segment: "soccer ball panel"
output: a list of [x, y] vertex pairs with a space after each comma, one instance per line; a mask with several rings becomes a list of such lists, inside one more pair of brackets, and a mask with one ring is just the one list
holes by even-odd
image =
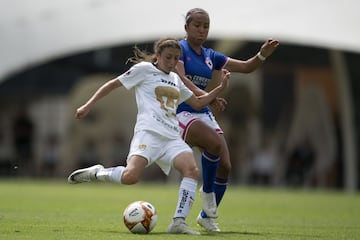
[[125, 226], [133, 233], [150, 233], [156, 225], [157, 221], [157, 215], [156, 210], [153, 205], [147, 202], [143, 201], [137, 201], [128, 205], [123, 214], [123, 218]]

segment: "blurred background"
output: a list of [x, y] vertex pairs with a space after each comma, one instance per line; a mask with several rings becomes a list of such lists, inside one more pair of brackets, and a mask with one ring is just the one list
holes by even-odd
[[[233, 165], [231, 183], [242, 185], [324, 188], [339, 189], [349, 192], [358, 191], [360, 167], [358, 154], [360, 127], [360, 27], [359, 2], [355, 0], [316, 0], [306, 3], [281, 0], [267, 1], [224, 0], [220, 2], [187, 0], [176, 2], [162, 0], [146, 1], [96, 0], [52, 0], [0, 0], [0, 177], [64, 178], [76, 168], [102, 163], [106, 166], [124, 164], [133, 132], [136, 114], [134, 93], [123, 89], [115, 92], [100, 101], [86, 118], [80, 121], [74, 119], [75, 110], [88, 99], [101, 84], [122, 73], [130, 67], [125, 61], [131, 56], [134, 45], [152, 52], [153, 42], [162, 36], [184, 37], [184, 17], [189, 8], [200, 7], [208, 11], [211, 21], [209, 39], [205, 45], [235, 58], [244, 59], [254, 56], [267, 38], [272, 37], [280, 41], [280, 46], [259, 70], [251, 74], [232, 74], [230, 86], [224, 97], [230, 102], [225, 112], [215, 113], [227, 137]], [[156, 166], [151, 166], [144, 179], [148, 181], [174, 181], [179, 177], [173, 172], [167, 179]]]

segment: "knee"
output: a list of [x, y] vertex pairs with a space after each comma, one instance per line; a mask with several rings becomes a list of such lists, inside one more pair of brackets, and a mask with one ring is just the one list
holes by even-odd
[[194, 166], [190, 167], [183, 172], [183, 176], [186, 177], [191, 178], [197, 181], [199, 180], [200, 176], [200, 172], [198, 167], [197, 166]]
[[206, 150], [207, 151], [212, 154], [215, 155], [219, 155], [221, 154], [223, 150], [223, 146], [221, 140], [217, 138], [212, 138], [211, 141], [210, 140], [205, 148]]
[[215, 151], [220, 155], [223, 151], [223, 145], [221, 141], [215, 141], [213, 145], [214, 151]]

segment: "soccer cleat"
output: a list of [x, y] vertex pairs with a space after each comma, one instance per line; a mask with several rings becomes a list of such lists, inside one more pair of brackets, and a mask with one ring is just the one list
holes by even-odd
[[201, 196], [203, 204], [203, 210], [209, 218], [217, 218], [218, 216], [217, 210], [216, 197], [214, 192], [206, 193], [202, 191], [200, 191]]
[[100, 169], [104, 169], [105, 168], [101, 165], [94, 165], [94, 166], [77, 170], [70, 174], [70, 175], [68, 178], [68, 182], [72, 184], [87, 182], [89, 182], [93, 180], [96, 180], [96, 174]]
[[188, 226], [183, 218], [174, 218], [170, 224], [167, 231], [172, 234], [183, 234], [196, 235], [200, 235], [200, 232], [193, 230]]
[[197, 223], [207, 231], [210, 232], [220, 232], [220, 230], [217, 225], [212, 218], [202, 218], [200, 213], [197, 218]]

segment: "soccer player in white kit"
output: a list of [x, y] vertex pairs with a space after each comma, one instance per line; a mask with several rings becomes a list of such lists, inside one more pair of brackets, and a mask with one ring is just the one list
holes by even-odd
[[171, 167], [177, 169], [183, 177], [179, 188], [178, 200], [174, 216], [168, 228], [168, 233], [201, 234], [188, 226], [185, 221], [194, 200], [199, 176], [199, 172], [191, 148], [181, 139], [179, 125], [176, 115], [177, 106], [184, 101], [196, 109], [200, 109], [210, 103], [226, 86], [231, 73], [224, 71], [222, 75], [222, 81], [213, 91], [197, 97], [187, 88], [177, 74], [173, 72], [181, 53], [181, 47], [176, 39], [168, 38], [162, 38], [154, 44], [154, 55], [148, 55], [135, 47], [135, 57], [129, 59], [136, 63], [128, 71], [102, 85], [85, 104], [78, 108], [75, 115], [77, 119], [85, 117], [95, 103], [115, 89], [123, 86], [127, 89], [135, 88], [138, 113], [127, 161], [127, 166], [117, 166], [105, 169], [102, 165], [97, 165], [87, 168], [75, 170], [68, 178], [68, 183], [76, 183], [89, 182], [93, 180], [108, 181], [129, 185], [137, 183], [140, 179], [146, 167], [154, 163], [158, 165], [165, 174], [169, 174]]

